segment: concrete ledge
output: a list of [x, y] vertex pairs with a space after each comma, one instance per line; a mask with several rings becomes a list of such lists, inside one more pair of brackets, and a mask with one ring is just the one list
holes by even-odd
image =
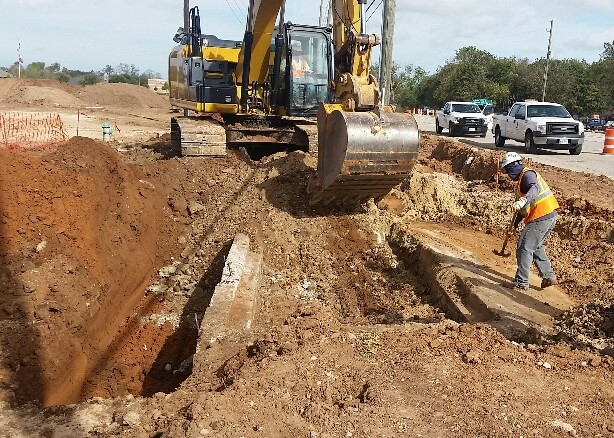
[[247, 235], [237, 234], [227, 256], [220, 281], [216, 287], [209, 306], [206, 310], [200, 326], [195, 357], [195, 363], [201, 351], [207, 349], [214, 343], [222, 339], [238, 340], [250, 331], [254, 319], [257, 294], [260, 283], [261, 276], [262, 254], [253, 252], [249, 248], [250, 241]]
[[[432, 225], [423, 229], [418, 226], [393, 226], [390, 238], [391, 245], [407, 266], [416, 266], [423, 283], [437, 305], [441, 307], [449, 318], [461, 322], [484, 322], [492, 325], [510, 339], [515, 339], [536, 331], [547, 336], [554, 331], [553, 317], [572, 307], [575, 303], [558, 288], [552, 287], [543, 292], [534, 286], [526, 291], [518, 291], [506, 288], [500, 284], [511, 279], [506, 272], [498, 270], [496, 265], [483, 262], [474, 254], [451, 239], [449, 235], [440, 234]], [[480, 240], [480, 236], [476, 236], [475, 240]]]

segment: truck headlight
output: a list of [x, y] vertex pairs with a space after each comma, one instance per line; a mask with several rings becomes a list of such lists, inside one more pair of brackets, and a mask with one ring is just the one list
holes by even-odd
[[459, 124], [459, 120], [455, 117], [451, 117], [450, 121], [453, 123], [457, 124], [458, 122]]
[[545, 133], [546, 131], [546, 125], [544, 124], [540, 124], [542, 125], [537, 125], [537, 130], [541, 133]]
[[579, 129], [578, 133], [580, 134], [584, 133], [585, 129], [583, 124], [581, 123], [579, 123]]

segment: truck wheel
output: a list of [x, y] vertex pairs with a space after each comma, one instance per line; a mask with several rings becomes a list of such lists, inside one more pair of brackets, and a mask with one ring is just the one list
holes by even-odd
[[495, 145], [495, 147], [499, 147], [500, 148], [504, 147], [505, 143], [505, 137], [501, 136], [501, 132], [499, 127], [497, 126], [495, 129], [494, 139]]
[[525, 152], [533, 154], [537, 152], [537, 149], [534, 142], [533, 135], [531, 131], [527, 131], [525, 135]]
[[441, 132], [442, 134], [443, 129], [439, 124], [437, 117], [435, 122], [436, 128], [436, 133], [440, 134]]
[[582, 151], [583, 144], [582, 146], [581, 144], [576, 147], [576, 148], [568, 150], [571, 155], [579, 155]]
[[449, 135], [450, 137], [454, 137], [455, 136], [454, 127], [454, 126], [451, 121], [449, 124]]

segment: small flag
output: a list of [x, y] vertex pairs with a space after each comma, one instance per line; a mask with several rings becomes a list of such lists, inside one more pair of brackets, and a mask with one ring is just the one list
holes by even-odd
[[23, 64], [23, 58], [19, 57], [19, 63], [22, 64]]
[[18, 42], [18, 46], [17, 50], [18, 54], [18, 60], [19, 64], [23, 64], [23, 59], [20, 54], [20, 42]]

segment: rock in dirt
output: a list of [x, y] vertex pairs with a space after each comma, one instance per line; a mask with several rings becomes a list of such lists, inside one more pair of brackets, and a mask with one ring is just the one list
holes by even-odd
[[140, 416], [138, 413], [134, 412], [130, 412], [123, 416], [123, 424], [132, 427], [138, 426], [140, 423]]
[[481, 354], [479, 350], [478, 350], [473, 349], [464, 354], [462, 358], [465, 363], [476, 364], [482, 363], [480, 358]]

